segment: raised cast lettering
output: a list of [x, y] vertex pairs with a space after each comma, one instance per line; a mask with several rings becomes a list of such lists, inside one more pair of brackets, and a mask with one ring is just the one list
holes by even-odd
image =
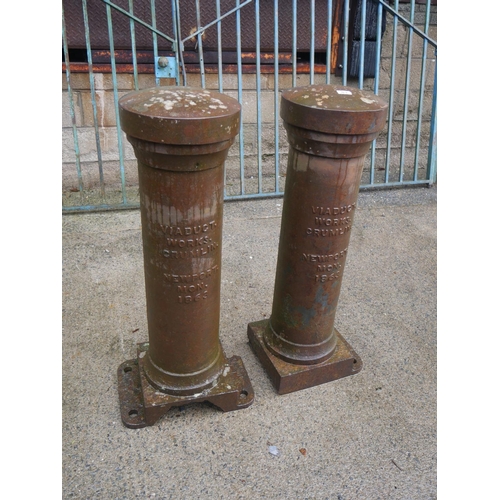
[[333, 229], [323, 229], [306, 228], [306, 235], [311, 235], [317, 237], [329, 237], [342, 235], [346, 233], [351, 230], [351, 226], [338, 227]]
[[308, 262], [329, 262], [338, 260], [345, 256], [347, 252], [347, 249], [340, 251], [334, 254], [324, 254], [320, 255], [314, 254], [309, 254], [303, 253], [300, 259]]
[[329, 275], [326, 274], [318, 275], [315, 276], [315, 281], [323, 283], [329, 281], [333, 281], [339, 279], [340, 275], [339, 273], [333, 273]]
[[315, 206], [311, 206], [312, 212], [313, 214], [324, 215], [337, 215], [346, 213], [351, 211], [355, 209], [357, 203], [352, 203], [352, 204], [340, 206], [341, 207], [329, 207]]
[[343, 217], [331, 219], [332, 218], [319, 217], [315, 217], [315, 225], [334, 226], [348, 225], [352, 222], [350, 217]]
[[160, 224], [160, 227], [164, 234], [171, 236], [187, 236], [199, 234], [215, 229], [217, 226], [217, 221], [210, 221], [210, 222], [202, 224], [191, 226], [186, 226], [182, 227], [178, 226], [173, 226]]
[[198, 281], [202, 281], [211, 277], [218, 269], [218, 264], [205, 271], [198, 273], [191, 274], [181, 275], [170, 274], [164, 273], [164, 275], [169, 282], [180, 283], [190, 283]]
[[183, 259], [194, 258], [202, 256], [207, 254], [217, 249], [219, 245], [217, 242], [210, 240], [210, 243], [205, 246], [196, 248], [191, 250], [174, 250], [164, 249], [162, 252], [165, 258]]

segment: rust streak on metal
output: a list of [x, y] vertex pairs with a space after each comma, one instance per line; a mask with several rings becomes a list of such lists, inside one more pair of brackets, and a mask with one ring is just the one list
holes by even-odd
[[[86, 63], [70, 63], [70, 73], [88, 73], [90, 66]], [[93, 73], [112, 73], [112, 68], [110, 64], [102, 63], [93, 63]], [[120, 74], [134, 74], [134, 65], [121, 63], [116, 65], [116, 71]], [[137, 65], [137, 69], [140, 74], [155, 74], [155, 69], [154, 64], [149, 64], [141, 63]], [[297, 74], [310, 74], [310, 63], [298, 63], [296, 68]], [[229, 74], [237, 74], [238, 68], [236, 64], [222, 64], [223, 72]], [[256, 74], [256, 66], [253, 64], [243, 64], [241, 68], [243, 74]], [[192, 74], [200, 74], [200, 66], [197, 64], [185, 64], [186, 72]], [[293, 70], [292, 65], [288, 64], [280, 64], [279, 69], [279, 74], [291, 74]], [[204, 64], [205, 73], [218, 74], [218, 68], [216, 64]], [[263, 64], [261, 67], [261, 74], [274, 74], [274, 66], [271, 64]], [[314, 64], [314, 72], [317, 74], [326, 74], [326, 65]], [[65, 73], [66, 69], [66, 64], [62, 63], [62, 72]]]

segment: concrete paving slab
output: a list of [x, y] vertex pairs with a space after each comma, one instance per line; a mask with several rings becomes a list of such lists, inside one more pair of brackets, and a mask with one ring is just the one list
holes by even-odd
[[204, 403], [170, 410], [155, 426], [134, 430], [124, 427], [120, 418], [117, 388], [117, 368], [124, 361], [135, 357], [136, 344], [148, 340], [139, 211], [63, 216], [63, 416], [63, 499], [203, 498], [244, 499], [433, 499], [437, 498], [436, 455], [436, 187], [361, 193], [353, 228], [335, 326], [363, 359], [363, 369], [358, 375], [279, 397], [247, 342], [247, 324], [270, 316], [282, 205], [280, 198], [226, 203], [224, 219], [220, 339], [227, 355], [241, 355], [255, 390], [255, 403], [247, 409], [224, 413]]

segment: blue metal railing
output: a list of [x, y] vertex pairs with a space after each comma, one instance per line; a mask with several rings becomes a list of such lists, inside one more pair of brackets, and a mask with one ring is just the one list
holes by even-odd
[[[437, 119], [436, 86], [436, 70], [430, 62], [435, 61], [437, 44], [430, 35], [432, 9], [430, 0], [425, 5], [425, 21], [418, 26], [415, 22], [416, 0], [403, 5], [401, 0], [395, 0], [392, 6], [381, 0], [359, 0], [360, 18], [360, 50], [356, 84], [349, 76], [349, 28], [354, 25], [350, 15], [350, 0], [325, 0], [327, 16], [321, 21], [316, 14], [319, 3], [315, 0], [303, 0], [302, 8], [309, 1], [309, 59], [308, 63], [309, 83], [321, 81], [371, 89], [376, 94], [383, 94], [390, 104], [386, 136], [373, 143], [361, 189], [416, 185], [432, 185], [436, 180], [436, 123]], [[127, 17], [129, 21], [134, 88], [139, 89], [139, 77], [136, 35], [136, 24], [151, 31], [154, 60], [159, 58], [158, 38], [171, 42], [178, 70], [175, 77], [175, 85], [187, 85], [187, 75], [184, 60], [184, 44], [191, 39], [196, 39], [200, 84], [203, 89], [207, 86], [203, 36], [208, 29], [217, 30], [217, 61], [218, 91], [224, 92], [224, 72], [222, 42], [224, 31], [223, 21], [231, 16], [235, 19], [237, 98], [243, 106], [243, 114], [248, 112], [244, 101], [241, 29], [255, 31], [255, 47], [256, 155], [245, 156], [244, 115], [241, 121], [238, 147], [239, 165], [239, 192], [225, 190], [225, 200], [252, 199], [282, 195], [283, 178], [280, 174], [280, 163], [287, 155], [280, 152], [281, 125], [279, 116], [280, 68], [280, 23], [285, 21], [279, 0], [274, 0], [273, 13], [274, 153], [274, 169], [264, 172], [263, 130], [261, 44], [261, 3], [257, 0], [234, 0], [234, 7], [222, 13], [220, 0], [215, 1], [216, 17], [203, 26], [200, 0], [195, 0], [196, 29], [186, 37], [182, 36], [181, 1], [170, 0], [172, 16], [171, 35], [156, 26], [156, 0], [150, 0], [151, 22], [141, 19], [134, 14], [134, 0], [128, 0], [128, 11], [109, 0], [101, 0], [105, 6], [116, 124], [117, 156], [114, 161], [118, 166], [120, 200], [112, 199], [106, 180], [102, 135], [105, 131], [99, 123], [100, 114], [96, 88], [87, 0], [81, 0], [87, 57], [86, 68], [89, 80], [95, 148], [95, 155], [83, 162], [76, 116], [68, 35], [63, 9], [63, 46], [68, 97], [75, 157], [73, 166], [75, 181], [70, 200], [63, 201], [63, 212], [74, 212], [134, 208], [138, 206], [137, 197], [129, 196], [132, 188], [128, 186], [124, 146], [118, 111], [118, 72], [114, 42], [113, 15]], [[367, 10], [367, 1], [376, 2], [375, 72], [373, 79], [365, 77]], [[298, 23], [298, 0], [292, 0], [291, 86], [297, 86], [299, 74], [304, 72], [304, 64], [299, 64], [297, 43]], [[94, 164], [97, 171], [97, 195], [89, 198], [83, 168]], [[326, 31], [326, 61], [322, 70], [316, 51], [316, 34], [318, 30]], [[389, 57], [384, 58], [391, 68], [387, 72], [390, 88], [380, 88], [382, 49], [387, 46], [391, 48]], [[253, 3], [255, 27], [242, 26], [243, 7]], [[419, 67], [418, 106], [410, 105], [415, 85], [412, 68]], [[432, 87], [432, 105], [429, 113], [426, 83], [430, 70], [435, 72]], [[342, 40], [333, 40], [334, 4], [337, 14]], [[383, 14], [393, 19], [387, 24], [393, 35], [383, 37], [382, 26]], [[342, 46], [336, 45], [340, 63], [336, 68], [332, 64], [332, 47], [340, 42]], [[406, 45], [402, 51], [398, 46], [398, 34], [406, 29]], [[250, 182], [249, 171], [257, 169], [257, 183]], [[422, 43], [421, 53], [416, 56], [414, 49], [416, 39]], [[428, 58], [428, 45], [435, 49], [434, 58]], [[403, 88], [397, 87], [397, 80], [405, 82]], [[404, 78], [396, 78], [401, 72], [404, 65]], [[160, 86], [161, 80], [157, 76], [155, 83]], [[418, 5], [420, 15], [423, 6]], [[250, 10], [245, 9], [248, 18]], [[424, 157], [428, 163], [423, 166]]]

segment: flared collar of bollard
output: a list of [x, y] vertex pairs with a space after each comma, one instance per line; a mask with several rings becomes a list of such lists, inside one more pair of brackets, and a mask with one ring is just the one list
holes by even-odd
[[387, 117], [388, 104], [382, 99], [371, 92], [349, 87], [325, 84], [293, 88], [282, 92], [280, 115], [286, 123], [309, 130], [331, 134], [348, 135], [360, 135], [378, 133], [384, 128]]
[[238, 101], [231, 97], [220, 93], [204, 89], [191, 87], [162, 86], [135, 91], [128, 93], [119, 100], [121, 127], [126, 134], [141, 140], [163, 144], [195, 145], [216, 143], [234, 138], [239, 130], [241, 107]]

